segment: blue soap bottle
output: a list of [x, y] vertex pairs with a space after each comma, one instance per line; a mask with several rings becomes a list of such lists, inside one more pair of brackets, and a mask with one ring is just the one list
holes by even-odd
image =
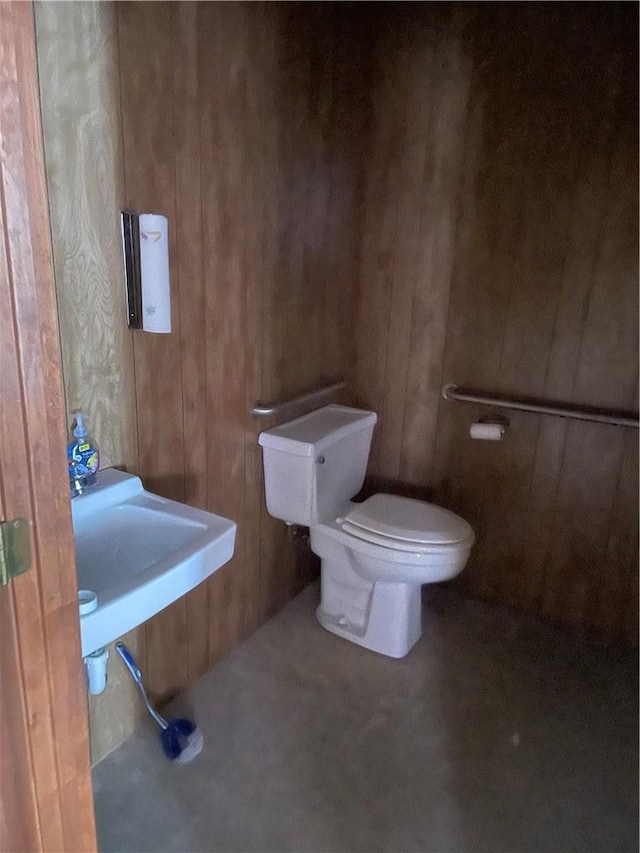
[[99, 453], [97, 445], [88, 433], [82, 414], [78, 413], [75, 417], [75, 424], [71, 432], [67, 453], [69, 470], [70, 492], [72, 497], [83, 494], [89, 486], [95, 483], [99, 467]]

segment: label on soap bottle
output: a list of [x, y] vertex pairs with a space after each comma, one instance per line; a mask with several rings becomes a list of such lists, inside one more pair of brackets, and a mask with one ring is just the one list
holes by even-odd
[[76, 470], [76, 475], [85, 476], [90, 476], [97, 473], [99, 466], [99, 454], [98, 449], [94, 447], [89, 443], [85, 442], [81, 443], [71, 443], [68, 447], [68, 458]]

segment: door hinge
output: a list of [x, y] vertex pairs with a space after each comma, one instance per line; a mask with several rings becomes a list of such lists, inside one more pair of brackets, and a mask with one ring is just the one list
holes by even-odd
[[12, 579], [28, 570], [31, 564], [31, 550], [30, 545], [29, 522], [23, 517], [0, 523], [0, 585], [6, 585]]

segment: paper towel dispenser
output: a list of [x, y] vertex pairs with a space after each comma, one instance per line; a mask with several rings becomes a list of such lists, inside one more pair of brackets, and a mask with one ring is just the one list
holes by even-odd
[[165, 215], [122, 211], [121, 219], [127, 304], [128, 327], [155, 333], [169, 333], [171, 329], [170, 277], [168, 243], [168, 223]]

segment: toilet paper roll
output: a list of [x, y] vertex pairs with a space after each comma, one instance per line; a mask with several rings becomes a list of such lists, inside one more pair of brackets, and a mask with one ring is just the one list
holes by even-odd
[[505, 432], [505, 427], [499, 423], [478, 422], [471, 425], [470, 430], [470, 436], [472, 439], [496, 441], [501, 440]]
[[157, 333], [169, 333], [171, 329], [171, 311], [168, 243], [168, 224], [165, 216], [152, 214], [140, 214], [139, 219], [140, 245], [140, 267], [142, 306], [142, 327], [145, 331]]

